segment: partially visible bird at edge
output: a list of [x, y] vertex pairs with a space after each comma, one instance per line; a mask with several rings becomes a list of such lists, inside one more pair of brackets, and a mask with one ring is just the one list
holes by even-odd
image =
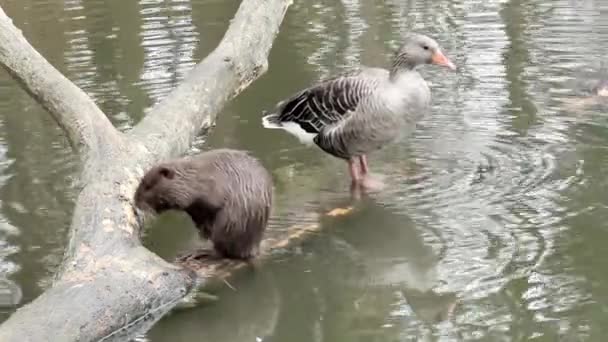
[[382, 188], [382, 184], [370, 176], [367, 155], [412, 132], [416, 123], [429, 110], [431, 97], [430, 90], [426, 82], [416, 69], [420, 65], [433, 64], [456, 70], [455, 66], [443, 53], [438, 43], [433, 39], [425, 35], [412, 33], [407, 36], [393, 58], [389, 69], [374, 67], [363, 67], [328, 79], [301, 90], [277, 104], [275, 112], [264, 116], [262, 122], [265, 128], [282, 129], [290, 133], [306, 144], [315, 144], [325, 152], [347, 162], [351, 179], [351, 189], [359, 187], [366, 189]]

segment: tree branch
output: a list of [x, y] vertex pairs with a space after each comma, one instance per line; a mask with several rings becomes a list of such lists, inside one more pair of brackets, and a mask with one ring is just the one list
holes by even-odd
[[65, 132], [72, 147], [81, 152], [83, 157], [88, 157], [88, 152], [99, 152], [99, 149], [111, 143], [120, 137], [120, 133], [114, 128], [109, 120], [89, 96], [70, 81], [57, 70], [27, 42], [20, 30], [13, 25], [11, 20], [0, 6], [0, 64], [21, 84], [24, 89], [42, 105]]
[[0, 61], [33, 96], [46, 107], [77, 147], [90, 153], [81, 176], [84, 181], [76, 203], [71, 225], [69, 242], [61, 268], [52, 287], [32, 302], [21, 308], [0, 327], [0, 341], [108, 341], [121, 340], [147, 328], [169, 310], [195, 286], [196, 276], [193, 272], [166, 262], [143, 247], [140, 241], [140, 224], [133, 207], [133, 193], [145, 170], [161, 159], [183, 153], [187, 149], [200, 129], [211, 125], [223, 105], [266, 70], [268, 53], [291, 0], [244, 0], [219, 47], [197, 66], [188, 78], [150, 113], [132, 132], [129, 139], [121, 139], [116, 143], [110, 143], [114, 136], [121, 137], [100, 110], [84, 93], [46, 62], [25, 40], [4, 14], [0, 13]]
[[[216, 115], [226, 103], [266, 71], [268, 66], [267, 57], [277, 34], [279, 26], [291, 0], [268, 0], [264, 1], [243, 1], [218, 47], [191, 71], [182, 84], [173, 91], [148, 114], [131, 132], [133, 137], [143, 142], [147, 149], [164, 158], [181, 153], [191, 146], [194, 138], [203, 130], [208, 128], [214, 123]], [[260, 35], [262, 27], [266, 33]]]

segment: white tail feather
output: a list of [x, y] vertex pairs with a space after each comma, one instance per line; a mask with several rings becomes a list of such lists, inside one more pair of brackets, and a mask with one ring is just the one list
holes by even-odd
[[270, 115], [263, 116], [262, 119], [262, 123], [263, 127], [270, 129], [281, 129], [282, 127], [279, 123], [271, 122], [271, 120], [269, 119], [274, 118], [278, 116], [275, 114], [268, 114]]
[[271, 121], [272, 118], [276, 118], [278, 116], [275, 114], [271, 114], [263, 117], [262, 120], [263, 127], [270, 129], [282, 129], [286, 131], [297, 138], [302, 143], [306, 145], [310, 145], [314, 144], [313, 139], [317, 134], [307, 132], [303, 129], [296, 123], [292, 122], [284, 122], [276, 123]]

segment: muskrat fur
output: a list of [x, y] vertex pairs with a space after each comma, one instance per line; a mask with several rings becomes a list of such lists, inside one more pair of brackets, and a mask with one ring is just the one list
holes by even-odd
[[249, 259], [257, 255], [270, 213], [272, 201], [272, 179], [269, 173], [257, 159], [242, 151], [227, 149], [218, 149], [192, 156], [168, 161], [152, 167], [144, 176], [135, 192], [135, 204], [138, 208], [159, 213], [169, 210], [183, 210], [192, 218], [202, 238], [212, 240], [215, 252], [221, 257], [235, 259]]

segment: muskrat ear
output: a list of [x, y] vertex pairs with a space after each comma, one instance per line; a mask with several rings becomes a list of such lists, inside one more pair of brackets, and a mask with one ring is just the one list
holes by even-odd
[[159, 170], [160, 175], [168, 179], [173, 179], [175, 174], [175, 172], [174, 170], [167, 167], [161, 167]]

